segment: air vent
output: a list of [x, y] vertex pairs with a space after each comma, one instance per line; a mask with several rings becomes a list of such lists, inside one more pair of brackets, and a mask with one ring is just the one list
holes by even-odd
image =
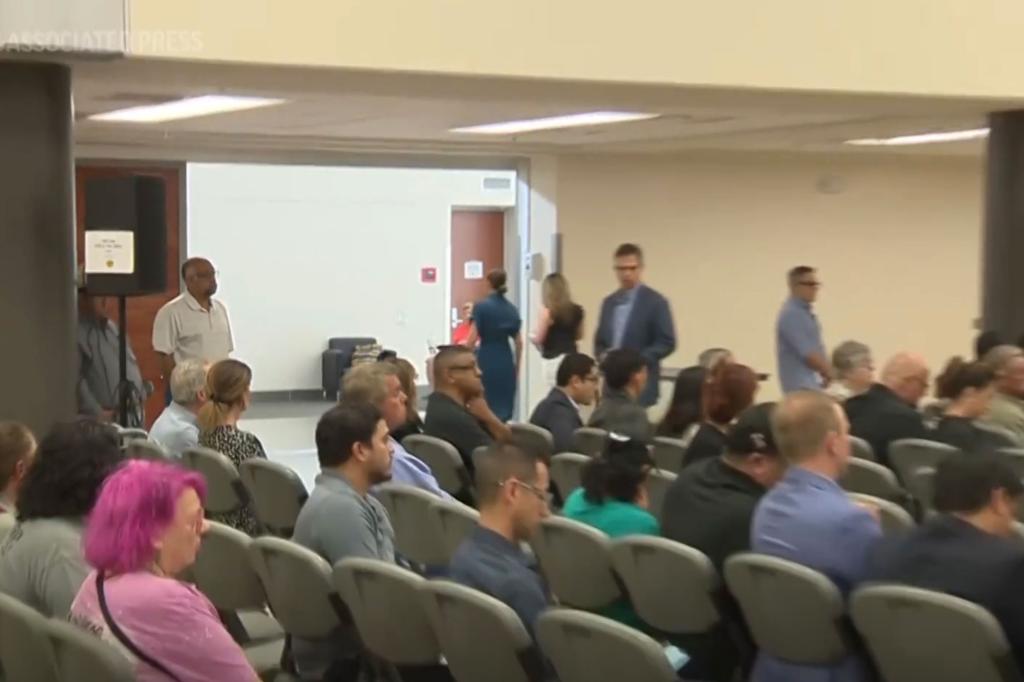
[[511, 179], [502, 177], [485, 177], [483, 180], [483, 188], [486, 190], [507, 190], [511, 188]]

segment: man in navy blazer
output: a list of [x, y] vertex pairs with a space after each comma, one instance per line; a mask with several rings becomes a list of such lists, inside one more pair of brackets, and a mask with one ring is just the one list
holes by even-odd
[[614, 255], [614, 267], [621, 288], [604, 299], [595, 338], [595, 355], [600, 361], [607, 351], [619, 348], [629, 348], [639, 352], [648, 365], [648, 383], [638, 399], [641, 406], [648, 407], [656, 404], [659, 394], [660, 361], [673, 352], [676, 346], [676, 335], [671, 312], [667, 299], [656, 291], [642, 283], [643, 253], [638, 245], [627, 243], [619, 246]]

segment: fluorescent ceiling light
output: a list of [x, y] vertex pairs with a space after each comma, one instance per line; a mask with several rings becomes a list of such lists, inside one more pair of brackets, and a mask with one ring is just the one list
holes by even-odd
[[600, 125], [658, 118], [660, 114], [614, 111], [594, 111], [560, 116], [503, 122], [450, 129], [450, 132], [495, 135], [503, 135], [575, 127]]
[[215, 95], [204, 95], [150, 105], [137, 106], [89, 116], [90, 120], [112, 122], [155, 123], [244, 110], [280, 104], [286, 100], [258, 97]]
[[863, 146], [896, 146], [963, 141], [986, 138], [990, 132], [988, 128], [973, 129], [915, 134], [886, 138], [870, 138], [847, 140], [844, 144]]

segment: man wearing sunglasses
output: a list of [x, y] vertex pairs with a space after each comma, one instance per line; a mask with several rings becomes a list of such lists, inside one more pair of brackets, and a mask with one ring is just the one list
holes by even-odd
[[798, 266], [788, 272], [790, 295], [779, 313], [776, 334], [778, 371], [783, 394], [801, 390], [820, 390], [831, 381], [831, 367], [828, 361], [819, 323], [812, 309], [821, 285], [814, 268], [807, 266]]

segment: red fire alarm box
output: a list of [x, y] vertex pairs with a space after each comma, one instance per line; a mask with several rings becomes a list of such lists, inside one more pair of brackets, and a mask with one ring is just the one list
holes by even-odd
[[434, 267], [425, 267], [421, 269], [421, 283], [436, 283], [437, 279], [437, 269]]

